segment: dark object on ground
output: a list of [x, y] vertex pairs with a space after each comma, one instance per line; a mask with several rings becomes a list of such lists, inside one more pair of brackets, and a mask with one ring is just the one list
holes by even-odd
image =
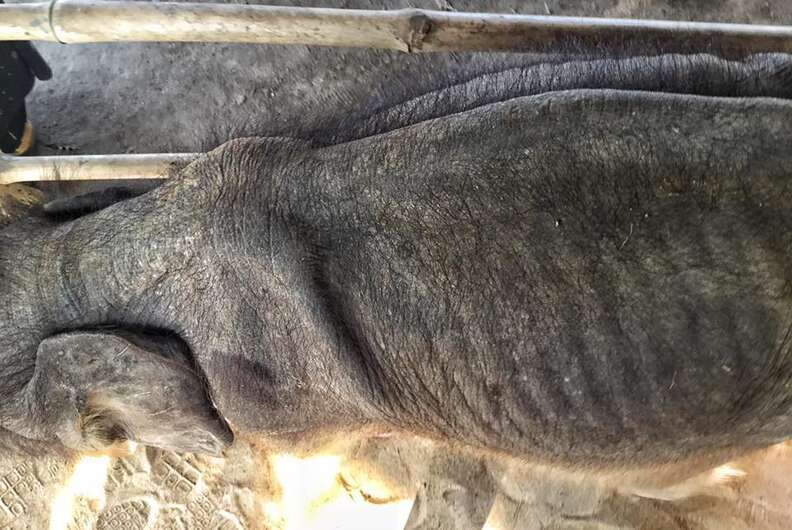
[[31, 44], [25, 41], [16, 42], [0, 42], [0, 151], [11, 154], [18, 150], [26, 135], [26, 125], [28, 128], [27, 135], [33, 134], [28, 124], [25, 103], [25, 98], [32, 89], [36, 78], [40, 80], [46, 80], [51, 78], [51, 71], [45, 61]]

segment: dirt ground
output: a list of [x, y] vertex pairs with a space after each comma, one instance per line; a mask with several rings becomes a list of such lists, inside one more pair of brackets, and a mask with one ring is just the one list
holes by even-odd
[[[661, 501], [623, 495], [594, 481], [526, 465], [497, 461], [422, 440], [381, 438], [352, 441], [305, 460], [270, 453], [253, 441], [240, 439], [222, 460], [139, 448], [124, 458], [52, 454], [33, 443], [0, 444], [0, 529], [223, 529], [473, 529], [693, 529], [792, 528], [792, 460], [791, 445], [778, 446], [734, 464], [734, 469], [720, 470], [720, 486], [686, 501]], [[215, 44], [114, 44], [62, 46], [42, 43], [38, 47], [53, 68], [54, 79], [38, 84], [29, 101], [29, 113], [39, 132], [39, 154], [180, 152], [202, 150], [232, 136], [264, 132], [273, 135], [304, 131], [361, 107], [372, 87], [409, 80], [409, 74], [428, 62], [446, 68], [457, 60], [452, 56], [413, 57], [385, 51]], [[419, 7], [437, 9], [792, 24], [792, 3], [785, 0], [593, 0], [589, 1], [331, 0], [266, 4], [361, 8]]]

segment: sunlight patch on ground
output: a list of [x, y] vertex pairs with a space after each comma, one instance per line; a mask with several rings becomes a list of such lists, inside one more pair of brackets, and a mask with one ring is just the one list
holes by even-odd
[[733, 463], [728, 463], [712, 469], [711, 475], [714, 483], [724, 483], [745, 476], [746, 472], [736, 467], [735, 467]]
[[54, 498], [50, 512], [50, 530], [66, 530], [73, 521], [76, 504], [79, 499], [85, 499], [93, 511], [99, 511], [103, 509], [105, 502], [105, 485], [112, 460], [111, 456], [83, 456], [75, 463], [71, 476], [67, 482]]
[[320, 455], [307, 458], [297, 458], [291, 455], [281, 454], [272, 457], [272, 468], [282, 491], [282, 499], [279, 504], [268, 503], [263, 507], [273, 526], [286, 530], [369, 530], [373, 528], [380, 530], [402, 530], [409, 516], [413, 503], [412, 499], [391, 499], [386, 487], [368, 479], [362, 485], [344, 476], [341, 457], [329, 455]]

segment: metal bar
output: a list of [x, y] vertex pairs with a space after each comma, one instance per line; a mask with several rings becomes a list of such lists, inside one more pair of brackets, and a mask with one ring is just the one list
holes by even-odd
[[384, 48], [410, 52], [465, 51], [543, 51], [571, 40], [581, 45], [597, 48], [628, 43], [650, 43], [666, 52], [712, 49], [740, 54], [763, 52], [792, 52], [792, 27], [715, 23], [447, 12], [414, 9], [387, 11], [267, 6], [255, 5], [75, 0], [54, 0], [50, 3], [0, 4], [0, 40], [45, 40], [66, 43], [133, 41], [236, 42]]
[[0, 185], [27, 182], [56, 181], [117, 180], [140, 179], [167, 179], [170, 175], [170, 171], [174, 164], [187, 164], [199, 155], [194, 153], [178, 154], [98, 155], [25, 157], [17, 157], [0, 154]]

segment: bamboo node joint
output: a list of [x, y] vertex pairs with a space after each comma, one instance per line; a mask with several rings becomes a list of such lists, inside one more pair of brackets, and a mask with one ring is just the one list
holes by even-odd
[[410, 10], [407, 20], [408, 34], [405, 43], [407, 47], [407, 52], [410, 53], [421, 50], [426, 39], [432, 29], [432, 20], [425, 13], [420, 10]]

